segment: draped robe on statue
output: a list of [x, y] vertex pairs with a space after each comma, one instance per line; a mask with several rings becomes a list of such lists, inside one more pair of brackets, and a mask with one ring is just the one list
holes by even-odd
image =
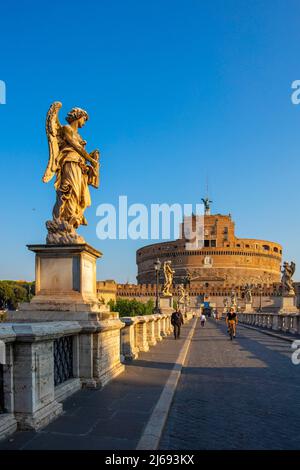
[[[55, 184], [56, 194], [56, 202], [53, 211], [53, 218], [66, 221], [76, 229], [81, 225], [88, 225], [84, 216], [84, 212], [87, 207], [91, 205], [91, 200], [88, 186], [92, 176], [92, 168], [85, 163], [85, 159], [72, 147], [67, 142], [60, 152], [59, 165], [59, 169], [56, 174], [56, 180]], [[73, 133], [74, 143], [82, 147], [87, 143], [77, 134]]]

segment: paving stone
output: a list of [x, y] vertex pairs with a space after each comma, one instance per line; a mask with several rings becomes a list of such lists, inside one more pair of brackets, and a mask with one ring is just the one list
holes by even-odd
[[294, 366], [291, 361], [291, 349], [289, 344], [280, 339], [268, 337], [257, 331], [247, 329], [239, 325], [237, 339], [231, 342], [226, 333], [225, 324], [209, 321], [204, 329], [197, 327], [162, 437], [160, 444], [161, 449], [291, 449], [300, 449], [300, 367]]

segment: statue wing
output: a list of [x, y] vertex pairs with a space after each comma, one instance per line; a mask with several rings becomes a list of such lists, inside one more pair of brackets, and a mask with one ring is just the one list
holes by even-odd
[[296, 264], [293, 262], [291, 262], [291, 278], [294, 274], [296, 269]]
[[62, 106], [62, 102], [54, 102], [50, 107], [46, 119], [46, 132], [48, 140], [49, 152], [49, 158], [47, 167], [43, 177], [43, 182], [47, 183], [51, 180], [55, 173], [58, 167], [59, 145], [59, 138], [61, 127], [62, 127], [59, 121], [58, 114], [59, 111]]

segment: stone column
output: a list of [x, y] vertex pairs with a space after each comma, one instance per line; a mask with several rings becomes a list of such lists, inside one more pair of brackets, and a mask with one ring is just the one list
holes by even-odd
[[298, 316], [296, 315], [291, 315], [290, 320], [289, 332], [292, 334], [297, 334], [298, 330]]
[[93, 332], [88, 332], [80, 334], [79, 339], [79, 355], [80, 359], [79, 364], [79, 377], [81, 378], [82, 384], [85, 387], [92, 388], [96, 388], [96, 383], [94, 377], [94, 372], [93, 349], [94, 349], [93, 340], [94, 337]]
[[155, 325], [156, 315], [147, 315], [147, 319], [148, 321], [146, 325], [147, 325], [147, 341], [150, 347], [151, 346], [155, 346], [157, 343], [155, 331]]
[[272, 324], [272, 328], [274, 331], [278, 331], [280, 329], [279, 322], [279, 316], [277, 314], [273, 314], [272, 318], [273, 318]]
[[124, 366], [120, 361], [121, 352], [120, 351], [120, 330], [124, 327], [124, 323], [117, 319], [113, 320], [103, 320], [98, 322], [97, 331], [94, 335], [93, 344], [94, 374], [96, 385], [102, 387], [111, 380], [125, 370]]
[[157, 342], [162, 340], [163, 339], [161, 335], [161, 316], [160, 314], [156, 314], [155, 317], [154, 326], [154, 330], [155, 338]]
[[163, 338], [167, 336], [167, 316], [166, 314], [162, 314], [161, 317], [161, 335]]
[[136, 344], [139, 350], [139, 351], [146, 352], [149, 350], [149, 345], [147, 341], [147, 319], [142, 316], [137, 316], [136, 318], [137, 322], [135, 325], [136, 340]]
[[121, 351], [125, 359], [126, 360], [130, 360], [138, 358], [138, 349], [135, 344], [135, 331], [136, 317], [121, 317], [120, 320], [125, 323], [125, 327], [121, 331]]
[[171, 322], [171, 314], [166, 314], [167, 316], [167, 331], [168, 335], [172, 333], [173, 329]]

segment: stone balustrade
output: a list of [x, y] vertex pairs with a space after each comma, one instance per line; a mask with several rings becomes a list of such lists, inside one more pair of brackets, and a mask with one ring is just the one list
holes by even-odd
[[294, 334], [300, 334], [300, 314], [286, 314], [264, 313], [240, 313], [239, 316], [239, 322], [246, 324], [276, 331], [281, 331], [285, 333]]
[[[85, 321], [45, 321], [10, 323], [0, 323], [0, 439], [4, 438], [18, 429], [41, 429], [63, 412], [63, 400], [83, 387], [95, 387], [102, 386], [125, 369], [120, 359], [129, 360], [137, 358], [140, 352], [145, 352], [172, 332], [171, 313], [163, 313], [143, 316], [115, 318], [112, 316], [109, 320]], [[192, 317], [192, 313], [185, 316], [185, 323]]]
[[[140, 352], [144, 352], [149, 351], [150, 347], [155, 345], [160, 341], [161, 341], [172, 332], [171, 317], [171, 313], [148, 315], [132, 317], [121, 317], [120, 320], [124, 323], [124, 327], [121, 331], [121, 351], [122, 355], [125, 360], [131, 360], [137, 358]], [[189, 321], [194, 316], [190, 312], [186, 315], [185, 322]]]
[[0, 345], [5, 345], [5, 356], [2, 360], [0, 372], [0, 438], [5, 437], [16, 429], [41, 429], [62, 412], [62, 401], [82, 387], [90, 387], [103, 386], [116, 375], [124, 370], [124, 366], [120, 362], [120, 330], [124, 324], [118, 320], [113, 320], [81, 323], [77, 321], [22, 323], [0, 323]]

